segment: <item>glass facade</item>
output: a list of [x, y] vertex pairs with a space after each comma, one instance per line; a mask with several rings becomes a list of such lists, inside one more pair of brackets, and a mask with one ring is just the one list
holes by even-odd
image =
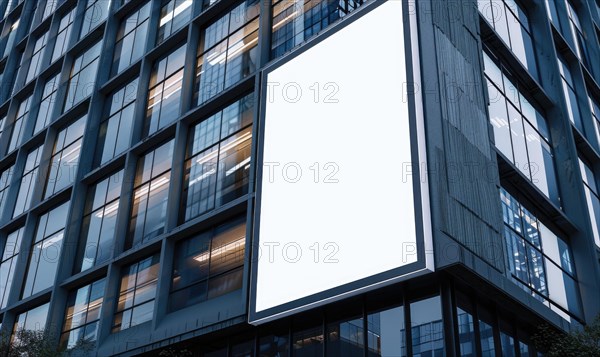
[[[471, 226], [451, 208], [435, 218], [470, 228], [469, 237], [488, 237], [504, 255], [489, 280], [480, 270], [460, 263], [417, 278], [254, 327], [246, 324], [252, 272], [258, 179], [261, 172], [264, 86], [262, 75], [377, 8], [379, 2], [356, 0], [231, 1], [207, 0], [0, 1], [0, 254], [0, 333], [9, 335], [22, 328], [52, 332], [61, 351], [88, 340], [97, 355], [155, 353], [165, 340], [204, 356], [372, 356], [539, 356], [529, 337], [537, 325], [556, 315], [573, 324], [586, 323], [589, 311], [591, 275], [583, 240], [593, 238], [600, 252], [600, 196], [595, 178], [600, 168], [600, 90], [593, 56], [597, 53], [598, 17], [579, 1], [547, 1], [546, 9], [521, 0], [482, 0], [456, 9], [449, 4], [434, 16], [435, 41], [420, 43], [423, 77], [440, 85], [423, 92], [425, 100], [435, 97], [443, 115], [431, 117], [426, 106], [426, 143], [436, 145], [438, 120], [447, 120], [440, 128], [442, 155], [454, 154], [451, 125], [468, 135], [464, 147], [491, 162], [490, 202], [479, 202], [481, 186], [462, 183], [446, 202], [457, 201], [461, 209], [478, 204], [487, 212], [468, 212], [489, 223], [490, 235]], [[439, 91], [453, 77], [441, 70], [457, 49], [456, 71], [475, 81], [456, 103]], [[379, 55], [361, 51], [361, 41], [374, 40], [356, 37], [355, 57], [346, 59], [356, 72], [370, 70], [362, 61]], [[489, 119], [489, 135], [476, 134], [474, 119]], [[385, 168], [371, 168], [365, 156], [365, 170], [385, 175]], [[459, 123], [449, 121], [455, 110], [463, 114]], [[466, 248], [464, 260], [481, 253]], [[431, 192], [438, 192], [443, 184], [431, 181]], [[306, 87], [302, 95], [313, 97], [315, 87]], [[439, 6], [440, 2], [419, 0], [419, 4]], [[531, 319], [526, 304], [539, 313]], [[428, 30], [417, 34], [427, 40]], [[462, 238], [444, 231], [452, 240]], [[371, 125], [367, 116], [360, 125]]]
[[505, 190], [501, 189], [500, 194], [502, 203], [504, 222], [504, 236], [506, 241], [507, 257], [507, 265], [512, 277], [518, 285], [531, 292], [534, 297], [556, 308], [563, 309], [576, 316], [581, 314], [579, 291], [570, 248], [567, 242], [555, 234]]

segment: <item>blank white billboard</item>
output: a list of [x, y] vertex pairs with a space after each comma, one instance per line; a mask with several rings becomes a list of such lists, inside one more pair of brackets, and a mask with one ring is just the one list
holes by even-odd
[[427, 187], [418, 175], [418, 170], [424, 168], [425, 160], [422, 136], [422, 120], [418, 114], [419, 105], [409, 113], [409, 97], [407, 93], [407, 54], [405, 50], [405, 29], [402, 1], [387, 1], [357, 18], [347, 19], [349, 23], [320, 42], [264, 74], [262, 133], [260, 137], [259, 180], [255, 226], [250, 322], [257, 324], [298, 311], [432, 270], [431, 259], [423, 251], [430, 243]]

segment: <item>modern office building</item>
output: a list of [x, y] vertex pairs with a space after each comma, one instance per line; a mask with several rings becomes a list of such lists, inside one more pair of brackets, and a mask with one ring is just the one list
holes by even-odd
[[531, 337], [543, 323], [565, 332], [591, 322], [600, 311], [600, 0], [196, 0], [1, 0], [0, 9], [0, 330], [7, 339], [21, 329], [44, 330], [59, 350], [69, 350], [85, 339], [93, 345], [87, 356], [157, 355], [165, 347], [209, 357], [328, 356], [539, 356]]

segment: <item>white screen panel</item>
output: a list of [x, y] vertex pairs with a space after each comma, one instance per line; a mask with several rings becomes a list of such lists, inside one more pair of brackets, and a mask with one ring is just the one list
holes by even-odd
[[259, 183], [258, 232], [255, 242], [261, 248], [253, 283], [255, 297], [253, 311], [259, 313], [297, 301], [315, 305], [310, 297], [343, 286], [348, 288], [337, 293], [342, 295], [362, 287], [348, 287], [354, 282], [417, 262], [417, 233], [415, 202], [421, 200], [414, 195], [408, 101], [405, 94], [407, 79], [401, 1], [387, 1], [314, 46], [268, 73], [263, 138], [262, 177]]

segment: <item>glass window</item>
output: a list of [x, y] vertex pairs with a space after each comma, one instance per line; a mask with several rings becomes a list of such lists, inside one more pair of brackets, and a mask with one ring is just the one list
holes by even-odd
[[502, 356], [505, 357], [515, 357], [516, 355], [515, 348], [515, 344], [514, 337], [502, 331], [500, 331], [500, 339], [502, 352]]
[[[516, 168], [556, 205], [560, 207], [560, 202], [549, 129], [545, 118], [525, 97], [518, 87], [513, 84], [505, 73], [484, 53], [485, 74], [487, 81], [490, 102], [489, 107], [490, 122], [493, 128], [496, 147]], [[502, 80], [500, 84], [500, 73]]]
[[132, 0], [117, 0], [115, 3], [115, 8], [117, 9], [121, 7], [127, 3], [128, 3]]
[[404, 318], [404, 308], [401, 306], [379, 312], [369, 313], [367, 317], [367, 341], [369, 350], [368, 355], [374, 357], [389, 357], [393, 356], [404, 357], [407, 355], [406, 346], [407, 346], [405, 333]]
[[343, 357], [363, 357], [365, 353], [364, 344], [364, 330], [363, 323], [364, 321], [362, 317], [357, 317], [352, 319], [329, 323], [327, 325], [327, 333], [326, 356]]
[[195, 125], [191, 131], [188, 144], [185, 177], [182, 202], [185, 208], [185, 221], [191, 219], [244, 195], [248, 192], [249, 176], [249, 169], [251, 157], [252, 124], [253, 110], [253, 95], [248, 95], [225, 109]]
[[[4, 131], [4, 126], [6, 122], [6, 116], [4, 113], [0, 118], [0, 137]], [[1, 76], [0, 79], [1, 81]]]
[[150, 80], [146, 118], [144, 129], [144, 136], [147, 136], [172, 123], [178, 118], [180, 113], [181, 93], [181, 88], [183, 79], [186, 45], [183, 45], [167, 56], [155, 62]]
[[59, 349], [64, 350], [72, 348], [82, 341], [91, 342], [96, 342], [98, 326], [104, 297], [105, 281], [105, 277], [90, 284], [71, 292], [68, 298], [67, 308], [65, 314], [65, 320], [60, 338]]
[[482, 352], [482, 357], [494, 357], [496, 356], [495, 352], [494, 337], [493, 329], [491, 325], [479, 319], [479, 328], [480, 340]]
[[119, 200], [121, 193], [121, 186], [123, 178], [123, 172], [122, 170], [95, 184], [89, 189], [84, 212], [82, 235], [84, 245], [80, 248], [82, 254], [77, 261], [76, 272], [80, 272], [107, 261], [111, 257], [114, 244], [115, 229], [119, 207]]
[[16, 201], [13, 213], [13, 218], [19, 215], [30, 208], [33, 192], [38, 179], [38, 174], [42, 151], [42, 145], [31, 151], [28, 154]]
[[579, 107], [578, 100], [575, 90], [573, 78], [570, 70], [568, 65], [563, 58], [559, 55], [558, 60], [559, 66], [562, 82], [564, 93], [566, 97], [567, 110], [569, 118], [574, 125], [578, 128], [581, 133], [585, 133]]
[[600, 147], [600, 105], [597, 100], [590, 96], [588, 96], [588, 100], [590, 107], [594, 124], [598, 144]]
[[113, 332], [121, 331], [131, 327], [151, 320], [153, 316], [155, 295], [157, 286], [159, 266], [159, 255], [157, 254], [126, 267], [122, 270], [118, 304], [114, 319]]
[[45, 19], [53, 13], [56, 9], [58, 2], [58, 0], [47, 0], [43, 9], [42, 20]]
[[109, 95], [109, 99], [106, 104], [108, 110], [107, 117], [100, 125], [98, 144], [96, 151], [96, 163], [101, 165], [106, 163], [129, 148], [131, 139], [138, 86], [138, 79], [136, 78], [125, 86]]
[[3, 56], [4, 57], [8, 56], [14, 49], [13, 44], [14, 46], [16, 36], [20, 21], [20, 19], [16, 19], [10, 26], [8, 32], [9, 33], [4, 36], [8, 38], [7, 39], [5, 44], [5, 48]]
[[44, 199], [49, 197], [67, 187], [73, 184], [76, 178], [83, 137], [87, 120], [87, 114], [65, 128], [61, 130], [57, 135], [50, 163], [50, 170], [46, 184]]
[[203, 232], [196, 236], [182, 241], [177, 244], [175, 250], [170, 300], [170, 310], [174, 311], [241, 288], [246, 237], [245, 215], [231, 221]]
[[3, 171], [0, 175], [0, 218], [6, 203], [6, 198], [10, 184], [13, 178], [13, 174], [14, 166], [10, 166]]
[[495, 30], [500, 37], [511, 50], [516, 57], [531, 74], [534, 78], [538, 79], [538, 75], [532, 38], [527, 14], [524, 8], [517, 2], [513, 0], [479, 0], [478, 3], [480, 12]]
[[314, 0], [305, 0], [291, 1], [281, 0], [279, 1], [274, 1], [273, 8], [271, 57], [276, 58], [281, 56], [293, 48], [309, 39], [362, 5], [367, 0], [346, 0], [336, 1]]
[[30, 95], [25, 99], [20, 102], [15, 119], [12, 126], [11, 137], [7, 151], [9, 153], [16, 149], [18, 145], [23, 142], [23, 128], [29, 116], [30, 111], [32, 102], [32, 96]]
[[31, 249], [25, 283], [22, 294], [22, 298], [26, 298], [50, 287], [53, 286], [61, 252], [65, 228], [67, 221], [67, 214], [70, 206], [70, 202], [66, 202], [40, 216], [38, 223], [34, 242]]
[[289, 356], [289, 337], [287, 333], [283, 333], [276, 335], [272, 335], [261, 337], [259, 341], [259, 356], [264, 357], [285, 357]]
[[67, 89], [67, 94], [63, 111], [65, 112], [85, 98], [91, 95], [94, 89], [99, 62], [99, 58], [101, 53], [102, 42], [98, 42], [77, 57], [73, 64]]
[[580, 21], [576, 11], [570, 0], [565, 1], [572, 36], [576, 54], [580, 60], [585, 64], [583, 65], [589, 66], [590, 60], [588, 56], [588, 51], [586, 45], [586, 37], [582, 29]]
[[515, 283], [539, 300], [548, 305], [557, 306], [575, 315], [579, 315], [581, 311], [578, 287], [570, 249], [567, 243], [555, 234], [517, 201], [505, 190], [501, 188], [500, 193], [502, 203], [504, 226], [504, 231], [507, 253], [507, 266], [511, 277]]
[[235, 84], [255, 71], [257, 63], [257, 57], [259, 1], [252, 2], [243, 2], [231, 11], [207, 27], [201, 34], [201, 43], [198, 47], [196, 82], [194, 101], [199, 106], [224, 90]]
[[150, 13], [150, 7], [151, 3], [149, 1], [122, 21], [118, 32], [115, 47], [115, 51], [111, 74], [114, 75], [120, 72], [139, 59], [144, 54]]
[[598, 247], [600, 247], [600, 198], [598, 189], [594, 175], [589, 165], [588, 165], [579, 157], [579, 164], [580, 170], [583, 180], [585, 192], [589, 215], [595, 242]]
[[12, 232], [7, 236], [1, 261], [0, 262], [0, 309], [4, 309], [7, 305], [17, 263], [24, 228], [21, 228]]
[[134, 195], [129, 232], [126, 243], [126, 250], [135, 245], [145, 242], [163, 233], [165, 229], [168, 194], [170, 183], [170, 179], [173, 150], [173, 139], [171, 141], [148, 153], [139, 159], [135, 181]]
[[444, 334], [442, 316], [441, 303], [440, 296], [434, 297], [411, 303], [410, 307], [411, 325], [412, 340], [413, 356], [417, 357], [436, 356], [444, 356]]
[[93, 29], [99, 25], [108, 17], [111, 0], [88, 0], [86, 9], [84, 14], [82, 26], [79, 39], [81, 39]]
[[550, 19], [551, 23], [555, 23], [555, 26], [559, 26], [558, 19], [559, 19], [557, 10], [556, 5], [556, 0], [545, 0], [547, 13], [549, 19]]
[[17, 54], [16, 58], [18, 58], [19, 63], [17, 68], [14, 71], [14, 81], [11, 94], [13, 96], [22, 89], [24, 84], [21, 78], [21, 71], [28, 68], [28, 63], [29, 59], [24, 56], [25, 49], [14, 49], [14, 53]]
[[69, 41], [72, 30], [73, 21], [75, 17], [76, 9], [74, 8], [62, 17], [59, 24], [59, 28], [54, 48], [52, 57], [51, 62], [54, 62], [64, 54], [69, 46]]
[[38, 37], [35, 43], [28, 70], [26, 80], [25, 82], [28, 83], [32, 80], [37, 77], [43, 67], [41, 62], [45, 47], [46, 47], [48, 38], [48, 30], [44, 34]]
[[521, 357], [529, 357], [533, 355], [530, 352], [529, 346], [521, 341], [519, 341], [519, 352]]
[[159, 26], [157, 41], [157, 44], [162, 43], [165, 39], [188, 23], [191, 20], [193, 0], [163, 0], [163, 4], [161, 8], [161, 12]]
[[36, 134], [45, 128], [52, 120], [52, 115], [54, 107], [56, 100], [57, 91], [59, 86], [59, 73], [53, 77], [49, 79], [45, 84], [39, 109], [34, 130], [34, 134]]
[[22, 330], [31, 331], [40, 331], [45, 330], [45, 326], [47, 321], [49, 307], [49, 303], [47, 303], [17, 315], [13, 329], [13, 334], [11, 340], [14, 341], [17, 336], [17, 332]]
[[[14, 74], [14, 83], [12, 83], [12, 90], [11, 95], [14, 95], [13, 96], [23, 87], [21, 81], [16, 80], [20, 78], [21, 69], [24, 64], [26, 60], [23, 55], [24, 53], [24, 49], [20, 50], [18, 49], [14, 49], [14, 52], [18, 55], [14, 56], [18, 59], [19, 63], [18, 67], [14, 70], [13, 74]], [[11, 84], [7, 83], [7, 89], [9, 89], [10, 85]], [[13, 78], [9, 77], [12, 81]]]
[[474, 324], [474, 320], [472, 314], [464, 310], [457, 306], [457, 317], [459, 338], [460, 356], [463, 357], [476, 357], [476, 344]]
[[294, 331], [292, 335], [292, 357], [310, 357], [321, 356], [323, 353], [323, 345], [324, 339], [322, 327], [315, 327], [313, 328], [309, 328], [304, 330]]

